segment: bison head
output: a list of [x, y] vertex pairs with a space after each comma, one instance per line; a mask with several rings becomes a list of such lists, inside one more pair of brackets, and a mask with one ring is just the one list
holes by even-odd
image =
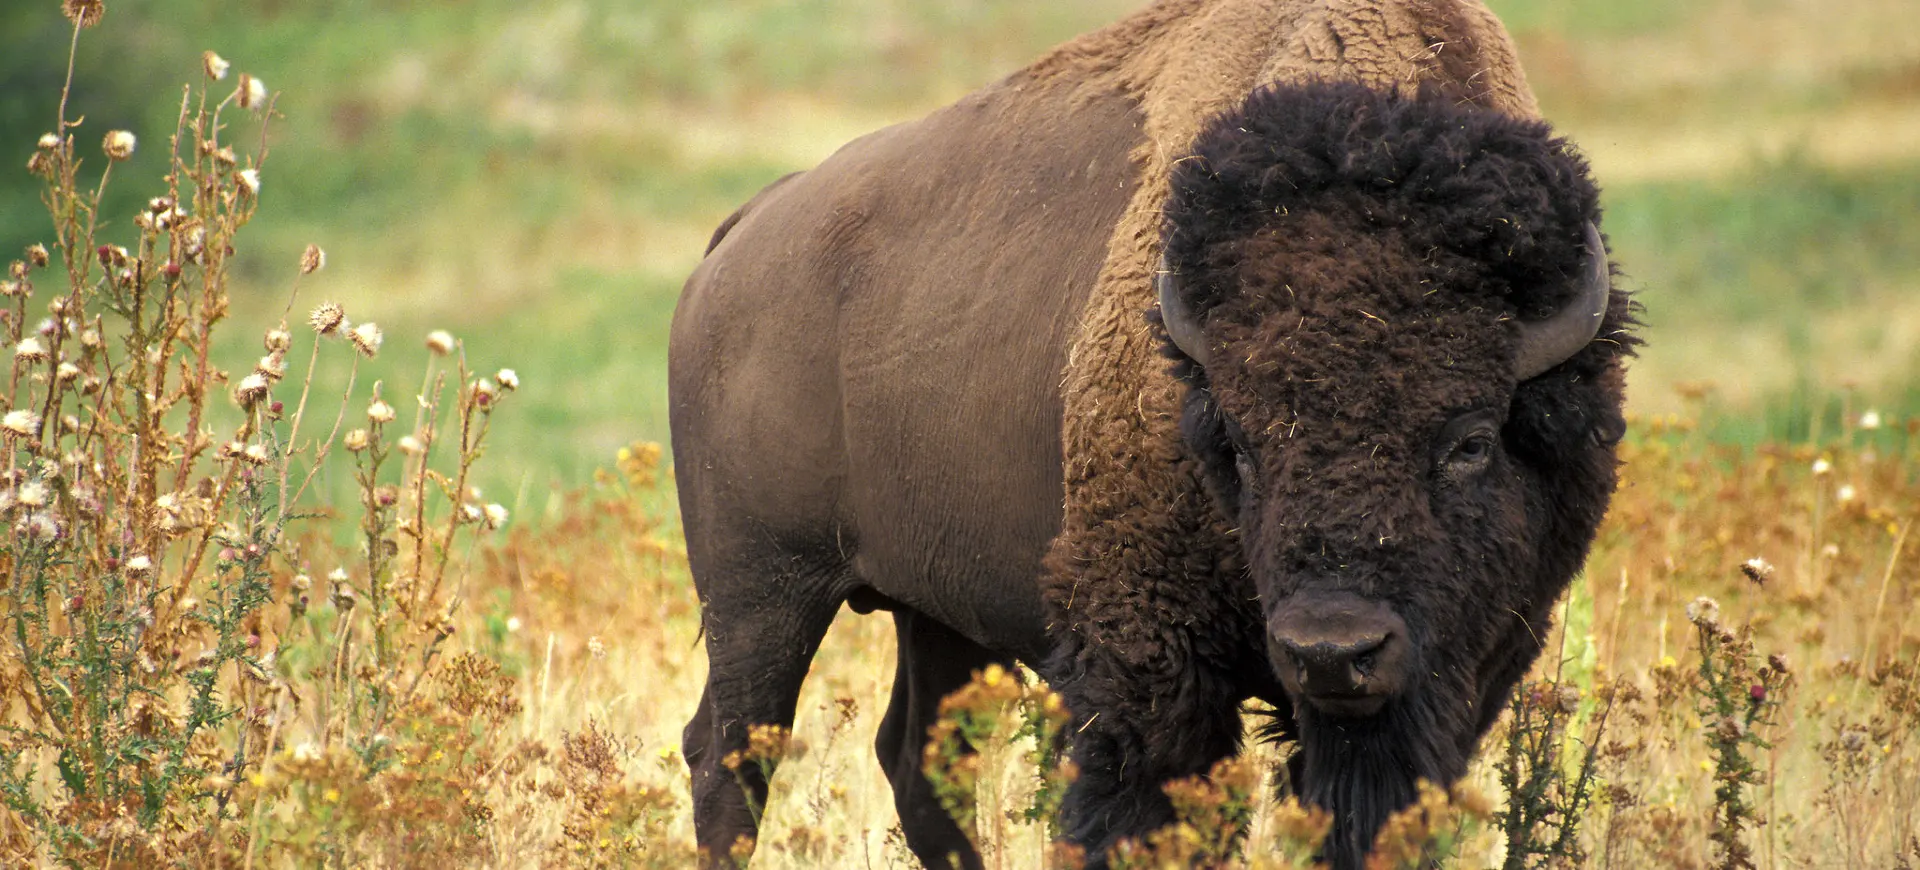
[[1158, 290], [1169, 350], [1187, 390], [1182, 429], [1212, 494], [1238, 534], [1263, 617], [1267, 658], [1292, 707], [1298, 790], [1337, 817], [1328, 853], [1338, 867], [1357, 865], [1381, 821], [1415, 796], [1418, 779], [1448, 784], [1463, 773], [1474, 746], [1541, 647], [1552, 604], [1579, 568], [1615, 484], [1614, 445], [1621, 433], [1622, 361], [1632, 348], [1630, 302], [1611, 290], [1595, 188], [1583, 160], [1543, 124], [1462, 105], [1437, 93], [1395, 94], [1344, 83], [1265, 88], [1207, 128], [1173, 173]]

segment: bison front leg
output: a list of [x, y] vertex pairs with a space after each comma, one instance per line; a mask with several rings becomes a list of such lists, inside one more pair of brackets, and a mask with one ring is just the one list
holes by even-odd
[[1079, 772], [1062, 805], [1062, 831], [1069, 841], [1085, 848], [1089, 867], [1106, 868], [1109, 850], [1122, 839], [1143, 837], [1175, 819], [1163, 786], [1171, 780], [1208, 773], [1215, 763], [1238, 752], [1243, 737], [1240, 702], [1269, 682], [1257, 606], [1238, 580], [1245, 576], [1229, 529], [1209, 512], [1196, 480], [1181, 473], [1142, 483], [1132, 477], [1167, 470], [1146, 462], [1123, 468], [1094, 469], [1082, 489], [1090, 493], [1127, 492], [1136, 499], [1099, 501], [1102, 511], [1069, 511], [1066, 525], [1049, 554], [1043, 588], [1054, 648], [1042, 673], [1074, 713], [1068, 736]]
[[1198, 668], [1162, 661], [1167, 667], [1143, 671], [1111, 661], [1090, 667], [1084, 675], [1060, 689], [1074, 715], [1071, 753], [1080, 773], [1064, 798], [1061, 824], [1067, 840], [1085, 848], [1088, 868], [1107, 868], [1109, 850], [1125, 838], [1140, 838], [1174, 821], [1173, 809], [1162, 787], [1169, 781], [1207, 773], [1216, 762], [1238, 752], [1243, 731], [1238, 710], [1241, 699], [1227, 682]]

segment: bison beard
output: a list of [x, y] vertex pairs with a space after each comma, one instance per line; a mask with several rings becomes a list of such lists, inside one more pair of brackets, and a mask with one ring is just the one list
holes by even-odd
[[1392, 703], [1377, 716], [1366, 719], [1335, 719], [1306, 708], [1298, 716], [1299, 748], [1290, 766], [1298, 777], [1297, 792], [1304, 801], [1332, 812], [1335, 821], [1324, 844], [1324, 857], [1333, 868], [1360, 867], [1377, 831], [1390, 816], [1416, 800], [1419, 781], [1448, 784], [1464, 774], [1474, 733], [1471, 721], [1463, 721], [1456, 711], [1442, 708], [1436, 699], [1449, 692], [1422, 692]]

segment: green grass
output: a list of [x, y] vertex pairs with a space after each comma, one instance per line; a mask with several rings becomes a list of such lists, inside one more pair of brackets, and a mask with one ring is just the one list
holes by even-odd
[[[1660, 395], [1674, 381], [1708, 381], [1739, 390], [1790, 417], [1802, 416], [1806, 397], [1853, 383], [1864, 390], [1863, 402], [1912, 412], [1920, 358], [1904, 327], [1920, 310], [1911, 288], [1920, 283], [1920, 213], [1920, 162], [1845, 173], [1791, 160], [1750, 174], [1717, 181], [1681, 180], [1610, 186], [1606, 192], [1607, 226], [1621, 262], [1646, 309], [1648, 345], [1639, 364], [1652, 377], [1641, 379]], [[1750, 408], [1726, 408], [1736, 415]]]
[[1536, 33], [1602, 35], [1612, 37], [1641, 34], [1672, 26], [1688, 17], [1688, 6], [1657, 0], [1619, 0], [1607, 3], [1580, 2], [1576, 0], [1486, 0], [1487, 4], [1500, 18], [1510, 32], [1521, 37]]
[[[298, 252], [311, 241], [329, 250], [330, 269], [306, 281], [294, 315], [327, 298], [387, 327], [391, 352], [415, 353], [426, 330], [444, 327], [462, 336], [477, 367], [514, 366], [528, 387], [500, 417], [495, 444], [518, 465], [491, 468], [490, 489], [532, 492], [580, 484], [624, 442], [664, 438], [664, 337], [674, 295], [714, 224], [767, 181], [816, 162], [857, 132], [913, 116], [1010, 71], [1061, 40], [1119, 17], [1139, 4], [1123, 0], [1058, 3], [759, 0], [720, 4], [586, 2], [546, 8], [495, 0], [424, 4], [123, 0], [81, 43], [75, 99], [86, 108], [85, 145], [112, 127], [134, 128], [143, 143], [101, 216], [122, 233], [157, 176], [183, 79], [197, 74], [200, 52], [211, 47], [282, 92], [252, 245], [240, 255], [235, 317], [263, 329], [278, 317]], [[1725, 171], [1708, 180], [1600, 167], [1615, 250], [1647, 310], [1649, 344], [1635, 372], [1635, 402], [1650, 411], [1677, 408], [1673, 381], [1717, 381], [1728, 431], [1782, 433], [1843, 379], [1859, 382], [1859, 404], [1915, 410], [1919, 361], [1902, 324], [1920, 317], [1909, 289], [1920, 275], [1920, 154], [1839, 171], [1811, 157], [1758, 159], [1731, 138]], [[1734, 6], [1498, 0], [1491, 4], [1517, 36], [1544, 109], [1573, 131], [1626, 139], [1664, 135], [1682, 118], [1766, 117], [1875, 104], [1901, 94], [1920, 57], [1897, 40], [1858, 44], [1823, 35], [1856, 33], [1884, 0], [1857, 0], [1814, 15], [1776, 4]], [[65, 24], [51, 7], [0, 12], [22, 49], [0, 59], [0, 119], [19, 154], [52, 116], [48, 71], [64, 68]], [[1630, 79], [1611, 73], [1627, 58], [1683, 54], [1707, 35], [1772, 23], [1802, 24], [1835, 58], [1798, 77], [1774, 76], [1743, 53], [1700, 50], [1681, 78]], [[23, 173], [0, 174], [0, 252], [47, 238], [46, 223]], [[251, 340], [222, 354], [237, 369], [258, 353]], [[233, 112], [231, 133], [251, 133], [256, 122]]]

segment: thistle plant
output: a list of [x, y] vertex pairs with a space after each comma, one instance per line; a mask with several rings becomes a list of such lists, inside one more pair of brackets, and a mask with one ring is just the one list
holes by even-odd
[[[1062, 753], [1061, 734], [1069, 718], [1063, 700], [1043, 684], [994, 664], [977, 673], [969, 683], [943, 699], [923, 755], [923, 768], [944, 808], [977, 847], [989, 850], [1008, 841], [1008, 823], [1040, 824], [1045, 835], [1056, 818], [1066, 788], [1077, 775], [1077, 767]], [[1007, 794], [997, 771], [1007, 761], [1023, 774], [1031, 772], [1024, 808], [1013, 808], [1013, 795]], [[1055, 863], [1073, 864], [1064, 853], [1048, 857]]]
[[1593, 801], [1598, 785], [1596, 774], [1603, 739], [1617, 688], [1603, 684], [1598, 692], [1599, 706], [1585, 722], [1581, 721], [1582, 696], [1576, 685], [1539, 681], [1516, 690], [1509, 702], [1502, 751], [1494, 765], [1508, 798], [1506, 806], [1494, 816], [1507, 844], [1504, 869], [1583, 866], [1587, 857], [1580, 841], [1580, 824]]
[[[265, 85], [209, 51], [202, 59], [203, 83], [183, 91], [162, 184], [136, 215], [102, 215], [101, 201], [116, 168], [145, 143], [130, 130], [88, 134], [65, 103], [26, 164], [43, 183], [52, 239], [29, 247], [0, 284], [0, 334], [9, 350], [0, 421], [0, 828], [0, 856], [81, 866], [149, 866], [246, 860], [283, 847], [338, 861], [357, 827], [406, 814], [342, 798], [354, 788], [385, 793], [473, 773], [475, 736], [499, 728], [499, 706], [455, 704], [434, 666], [451, 627], [450, 556], [473, 531], [505, 523], [505, 509], [482, 502], [467, 482], [494, 410], [519, 381], [508, 369], [488, 379], [469, 372], [456, 341], [432, 358], [407, 435], [393, 437], [398, 414], [376, 391], [366, 409], [368, 425], [340, 437], [353, 394], [322, 398], [313, 377], [325, 343], [343, 344], [354, 361], [380, 352], [382, 330], [328, 303], [313, 310], [311, 331], [297, 339], [284, 321], [263, 331], [264, 355], [239, 374], [223, 367], [236, 240], [259, 206], [275, 102]], [[309, 564], [313, 485], [338, 443], [354, 454], [362, 503], [360, 557], [337, 560], [320, 604]], [[291, 810], [308, 802], [336, 807], [332, 829], [290, 833]], [[377, 779], [428, 742], [466, 753], [445, 763], [415, 758], [405, 781]], [[303, 282], [325, 267], [325, 251], [310, 245], [290, 267], [289, 311]], [[67, 2], [75, 36], [102, 18], [100, 3]], [[476, 805], [446, 836], [473, 840], [486, 813]], [[471, 688], [479, 679], [471, 662], [448, 679]], [[308, 351], [305, 371], [288, 370], [297, 347]]]
[[1709, 837], [1717, 854], [1717, 867], [1727, 870], [1755, 867], [1753, 851], [1745, 839], [1748, 830], [1762, 824], [1749, 790], [1765, 783], [1767, 777], [1748, 752], [1772, 748], [1760, 731], [1771, 724], [1781, 704], [1781, 692], [1790, 684], [1792, 675], [1783, 658], [1777, 655], [1762, 663], [1756, 656], [1750, 627], [1732, 630], [1721, 623], [1718, 605], [1712, 598], [1700, 597], [1687, 607], [1686, 615], [1694, 627], [1701, 660], [1693, 690], [1706, 742], [1711, 752], [1714, 784], [1714, 813]]

